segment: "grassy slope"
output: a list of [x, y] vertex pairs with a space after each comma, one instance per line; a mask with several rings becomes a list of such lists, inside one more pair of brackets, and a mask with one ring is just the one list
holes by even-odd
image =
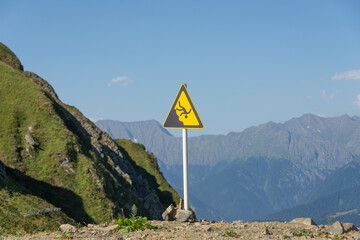
[[[12, 169], [17, 169], [24, 173], [17, 177], [16, 181], [25, 182], [26, 187], [32, 194], [45, 200], [55, 206], [60, 208], [70, 217], [79, 222], [98, 222], [107, 221], [115, 217], [114, 212], [115, 205], [97, 185], [104, 185], [105, 180], [97, 177], [102, 174], [91, 174], [98, 172], [106, 173], [108, 171], [98, 163], [93, 153], [88, 150], [85, 142], [65, 125], [64, 120], [57, 113], [59, 107], [43, 92], [40, 86], [30, 81], [25, 77], [21, 71], [15, 70], [0, 61], [0, 160]], [[33, 149], [26, 143], [25, 138], [26, 133], [30, 135], [36, 143], [37, 147]], [[65, 159], [71, 160], [68, 165], [74, 172], [59, 164]], [[28, 211], [33, 210], [33, 206], [24, 204], [21, 210]], [[1, 201], [6, 198], [5, 193], [2, 197]], [[1, 218], [7, 218], [4, 214]], [[1, 221], [2, 226], [6, 225]], [[2, 193], [5, 188], [1, 188]]]
[[52, 231], [57, 229], [60, 224], [67, 222], [72, 224], [76, 224], [73, 220], [66, 216], [66, 213], [55, 211], [44, 213], [35, 213], [25, 216], [25, 214], [35, 210], [44, 209], [55, 208], [55, 206], [36, 196], [34, 196], [28, 191], [20, 186], [9, 177], [6, 182], [0, 180], [0, 236], [5, 233], [28, 232], [36, 232], [46, 230]]
[[[110, 172], [105, 164], [99, 161], [92, 149], [91, 138], [72, 114], [81, 114], [77, 109], [54, 100], [53, 95], [49, 94], [38, 84], [29, 79], [31, 74], [22, 71], [21, 63], [11, 51], [0, 43], [0, 162], [5, 163], [7, 180], [0, 179], [0, 234], [8, 232], [24, 231], [29, 232], [56, 229], [59, 224], [66, 222], [74, 223], [105, 222], [122, 216], [123, 210], [127, 214], [126, 206], [130, 206], [136, 201], [122, 184], [124, 180]], [[138, 173], [148, 180], [151, 188], [155, 189], [163, 206], [167, 207], [170, 203], [178, 203], [180, 198], [176, 192], [166, 181], [161, 173], [154, 157], [144, 151], [145, 147], [129, 142], [118, 141], [126, 151], [127, 157]], [[28, 217], [24, 217], [25, 212], [54, 207], [61, 208], [61, 212], [43, 213]], [[114, 181], [123, 192], [114, 191]]]
[[171, 187], [162, 174], [159, 169], [156, 158], [150, 153], [146, 152], [145, 147], [141, 144], [133, 143], [132, 141], [124, 139], [116, 139], [117, 144], [122, 148], [127, 155], [127, 158], [131, 161], [133, 161], [133, 164], [139, 173], [140, 172], [146, 178], [150, 185], [153, 189], [157, 189], [157, 193], [159, 196], [161, 202], [165, 208], [171, 204], [171, 203], [175, 204], [179, 203], [180, 197], [176, 191]]

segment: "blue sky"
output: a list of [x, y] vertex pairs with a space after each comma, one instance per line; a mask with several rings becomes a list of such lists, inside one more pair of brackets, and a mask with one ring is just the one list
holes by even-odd
[[[187, 83], [189, 92], [205, 126], [203, 130], [190, 130], [189, 135], [216, 134], [225, 134], [270, 121], [281, 122], [309, 113], [330, 117], [344, 114], [359, 115], [360, 109], [360, 1], [204, 1], [197, 0], [185, 1], [160, 0], [156, 1], [32, 1], [0, 0], [0, 40], [15, 52], [22, 62], [26, 70], [35, 72], [52, 84], [62, 101], [75, 106], [91, 119], [111, 119], [123, 121], [133, 121], [154, 119], [163, 123], [181, 84]], [[181, 130], [172, 130], [173, 134], [180, 135]]]

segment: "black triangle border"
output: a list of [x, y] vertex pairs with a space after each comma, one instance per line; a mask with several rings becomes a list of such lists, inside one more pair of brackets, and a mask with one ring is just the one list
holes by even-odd
[[[185, 84], [182, 84], [178, 93], [170, 109], [165, 121], [163, 125], [164, 128], [171, 128], [194, 129], [200, 129], [204, 128], [204, 126], [196, 109], [188, 92]], [[170, 126], [165, 127], [166, 122], [167, 122], [172, 109], [174, 109], [179, 98], [182, 92], [184, 92], [189, 102], [199, 123], [199, 125], [195, 125], [177, 126]]]

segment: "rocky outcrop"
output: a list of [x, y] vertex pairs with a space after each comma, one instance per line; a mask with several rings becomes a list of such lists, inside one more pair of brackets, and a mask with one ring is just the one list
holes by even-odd
[[23, 66], [20, 61], [14, 53], [6, 46], [2, 43], [0, 41], [0, 61], [5, 63], [13, 68], [17, 70], [23, 71]]
[[59, 100], [59, 99], [54, 89], [53, 88], [47, 81], [40, 77], [36, 74], [32, 72], [26, 71], [25, 70], [24, 75], [32, 81], [36, 83], [41, 86], [45, 93], [49, 95], [53, 98]]
[[357, 230], [357, 228], [353, 225], [355, 224], [349, 223], [344, 223], [337, 221], [336, 222], [332, 224], [328, 229], [327, 227], [327, 231], [331, 233], [339, 234], [339, 235], [350, 232], [351, 231]]
[[317, 226], [317, 224], [310, 218], [295, 218], [297, 219], [292, 219], [294, 220], [290, 221], [290, 223], [294, 223], [307, 225], [310, 226], [312, 225]]

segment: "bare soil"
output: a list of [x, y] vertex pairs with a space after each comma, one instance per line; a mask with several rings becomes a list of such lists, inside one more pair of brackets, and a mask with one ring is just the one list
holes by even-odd
[[60, 231], [49, 233], [43, 233], [34, 235], [14, 236], [4, 236], [0, 237], [1, 240], [10, 239], [17, 239], [21, 240], [36, 239], [40, 240], [59, 239], [107, 239], [112, 240], [129, 239], [165, 239], [223, 239], [227, 240], [232, 239], [247, 239], [245, 240], [257, 239], [344, 239], [342, 240], [360, 239], [360, 234], [359, 229], [340, 235], [327, 232], [328, 226], [321, 225], [317, 226], [283, 222], [244, 222], [239, 221], [231, 222], [210, 222], [203, 220], [199, 222], [189, 222], [183, 223], [175, 221], [149, 221], [157, 227], [156, 229], [124, 233], [108, 229], [114, 228], [111, 224], [93, 225], [76, 229], [74, 232], [65, 233]]

